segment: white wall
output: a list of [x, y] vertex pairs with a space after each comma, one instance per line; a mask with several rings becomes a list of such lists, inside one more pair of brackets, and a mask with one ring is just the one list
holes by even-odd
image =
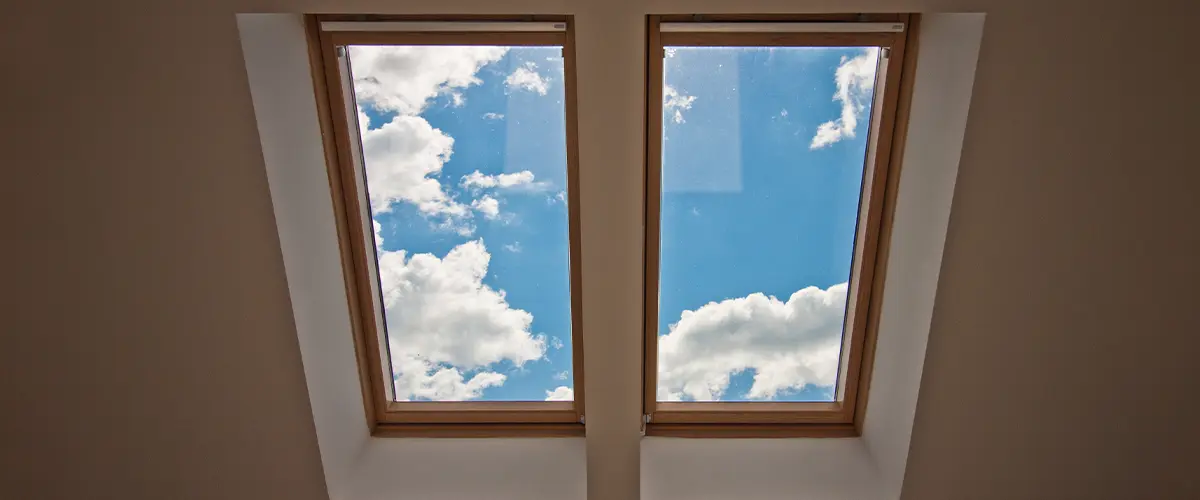
[[358, 378], [328, 180], [325, 171], [323, 147], [311, 81], [303, 23], [300, 15], [250, 15], [237, 17], [268, 178], [300, 347], [327, 485], [332, 496], [337, 497], [352, 472], [352, 468], [368, 438]]
[[356, 474], [349, 479], [346, 494], [331, 498], [335, 500], [379, 500], [392, 499], [457, 500], [477, 498], [492, 500], [581, 500], [586, 499], [585, 442], [582, 438], [505, 439], [414, 439], [376, 438], [371, 440], [356, 464]]
[[870, 500], [883, 498], [871, 458], [859, 439], [701, 439], [645, 438], [642, 447], [642, 500], [778, 500], [799, 498], [817, 500]]
[[[329, 192], [312, 90], [301, 15], [249, 14], [238, 17], [284, 258], [328, 487], [333, 498], [349, 500], [396, 498], [399, 484], [406, 497], [434, 500], [482, 496], [495, 499], [585, 499], [587, 449], [583, 439], [508, 439], [474, 440], [374, 439], [367, 435], [352, 347]], [[641, 496], [647, 500], [760, 499], [793, 498], [798, 490], [810, 499], [849, 500], [899, 497], [943, 245], [983, 24], [983, 15], [939, 14], [923, 17], [914, 97], [896, 212], [875, 373], [863, 439], [727, 440], [643, 439], [640, 448]]]
[[881, 485], [891, 499], [898, 497], [905, 469], [950, 212], [984, 24], [984, 14], [940, 14], [922, 16], [917, 73], [893, 227], [874, 371], [863, 435], [868, 451], [879, 469]]

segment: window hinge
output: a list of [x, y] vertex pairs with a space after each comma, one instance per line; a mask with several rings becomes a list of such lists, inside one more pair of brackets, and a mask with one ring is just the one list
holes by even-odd
[[642, 416], [642, 420], [640, 428], [640, 434], [645, 437], [647, 424], [651, 422], [651, 414], [645, 414]]
[[579, 417], [579, 423], [583, 425], [586, 425], [586, 416], [581, 414]]
[[346, 57], [346, 47], [344, 46], [337, 46], [336, 49], [337, 57], [342, 58]]
[[883, 47], [880, 51], [880, 57], [883, 59], [887, 59], [890, 57], [890, 53], [891, 49], [887, 47]]

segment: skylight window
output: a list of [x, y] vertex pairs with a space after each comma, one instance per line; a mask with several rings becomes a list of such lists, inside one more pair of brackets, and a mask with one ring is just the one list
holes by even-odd
[[696, 22], [688, 18], [652, 17], [649, 32], [647, 189], [646, 406], [649, 434], [676, 435], [734, 432], [749, 435], [855, 432], [856, 406], [865, 399], [873, 332], [868, 322], [879, 255], [906, 33], [903, 15], [874, 22]]
[[341, 209], [352, 306], [357, 311], [359, 360], [372, 423], [387, 432], [476, 434], [498, 428], [532, 430], [539, 433], [581, 433], [582, 404], [578, 404], [578, 316], [577, 214], [570, 201], [575, 191], [574, 138], [568, 132], [573, 116], [569, 21], [530, 22], [363, 22], [324, 18], [317, 28], [321, 65], [336, 156], [333, 175]]

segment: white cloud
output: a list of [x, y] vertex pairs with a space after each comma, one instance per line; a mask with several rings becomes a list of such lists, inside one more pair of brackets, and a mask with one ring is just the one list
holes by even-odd
[[434, 128], [424, 119], [416, 116], [398, 115], [390, 122], [377, 129], [361, 128], [362, 142], [372, 210], [376, 213], [389, 212], [393, 203], [402, 201], [415, 205], [423, 214], [436, 216], [461, 217], [468, 215], [467, 207], [454, 200], [444, 191], [440, 182], [432, 176], [439, 174], [452, 153], [454, 140], [440, 130]]
[[557, 350], [562, 349], [565, 345], [561, 339], [557, 337], [551, 337], [550, 346]]
[[542, 95], [547, 95], [549, 87], [549, 81], [537, 72], [537, 65], [532, 62], [526, 62], [506, 78], [505, 82], [510, 90], [514, 89], [527, 90]]
[[368, 129], [370, 124], [370, 119], [364, 112], [361, 106], [356, 106], [357, 116], [359, 128], [364, 131]]
[[375, 246], [377, 250], [382, 250], [384, 240], [381, 234], [381, 225], [378, 221], [372, 220], [374, 235], [374, 240]]
[[795, 293], [785, 302], [757, 292], [746, 297], [708, 303], [695, 311], [684, 311], [679, 321], [671, 326], [668, 334], [659, 338], [658, 375], [657, 395], [660, 400], [718, 400], [730, 384], [730, 377], [745, 370], [755, 370], [754, 381], [746, 396], [755, 399], [771, 398], [781, 391], [801, 388], [806, 385], [829, 386], [836, 382], [847, 286], [844, 282], [824, 290], [811, 286]]
[[505, 115], [500, 113], [488, 112], [483, 115], [482, 117], [487, 120], [500, 120], [504, 119]]
[[[441, 259], [431, 254], [408, 255], [404, 250], [379, 253], [379, 271], [398, 399], [424, 398], [453, 400], [479, 397], [482, 388], [503, 384], [505, 376], [487, 369], [503, 360], [519, 366], [542, 357], [546, 349], [546, 339], [531, 334], [532, 314], [507, 304], [503, 290], [496, 290], [482, 283], [491, 257], [481, 239], [458, 245]], [[477, 371], [469, 380], [463, 374], [471, 371]]]
[[438, 95], [448, 95], [456, 106], [464, 103], [463, 90], [480, 82], [476, 75], [480, 68], [503, 57], [507, 49], [498, 47], [390, 46], [355, 46], [350, 48], [355, 90], [360, 105], [399, 113], [392, 121], [370, 131], [367, 115], [360, 109], [358, 113], [372, 209], [376, 214], [390, 211], [394, 203], [403, 202], [415, 205], [422, 214], [439, 219], [435, 226], [469, 236], [474, 229], [470, 223], [472, 204], [456, 202], [437, 178], [453, 151], [454, 140], [418, 115]]
[[462, 89], [481, 82], [476, 75], [480, 68], [503, 57], [508, 49], [501, 47], [461, 46], [351, 46], [350, 50], [356, 95], [361, 100], [380, 109], [411, 115], [419, 114], [428, 104], [429, 100], [440, 94], [448, 94], [457, 106], [463, 103]]
[[519, 241], [511, 244], [507, 244], [503, 245], [503, 248], [508, 251], [514, 253], [521, 253], [523, 249]]
[[546, 391], [546, 401], [573, 401], [574, 398], [573, 389], [565, 386], [560, 386], [551, 391]]
[[685, 123], [682, 111], [691, 108], [693, 103], [697, 98], [694, 96], [681, 95], [676, 89], [668, 85], [664, 85], [664, 92], [663, 110], [666, 115], [672, 118], [675, 123]]
[[467, 380], [459, 368], [439, 366], [421, 358], [408, 356], [393, 356], [393, 369], [396, 376], [394, 384], [397, 400], [425, 399], [439, 401], [458, 401], [480, 398], [484, 388], [502, 385], [506, 379], [505, 375], [489, 371], [481, 371]]
[[565, 370], [561, 372], [559, 372], [554, 374], [553, 378], [556, 380], [567, 380], [569, 377], [569, 372]]
[[560, 191], [552, 195], [548, 194], [546, 196], [546, 203], [549, 205], [553, 205], [558, 203], [567, 204], [566, 191]]
[[878, 59], [878, 48], [867, 48], [863, 54], [849, 59], [843, 56], [835, 74], [835, 80], [837, 89], [833, 99], [842, 105], [840, 117], [835, 120], [825, 122], [819, 126], [809, 149], [818, 149], [848, 138], [854, 138], [859, 117], [865, 110], [872, 96]]
[[500, 214], [499, 207], [499, 201], [489, 195], [484, 195], [480, 198], [475, 200], [471, 203], [471, 207], [478, 212], [482, 214], [489, 220], [494, 220], [498, 218]]
[[533, 173], [527, 170], [514, 173], [486, 175], [477, 170], [462, 177], [460, 184], [465, 188], [481, 189], [494, 188], [534, 191], [542, 190], [548, 188], [549, 184], [545, 182], [537, 182]]

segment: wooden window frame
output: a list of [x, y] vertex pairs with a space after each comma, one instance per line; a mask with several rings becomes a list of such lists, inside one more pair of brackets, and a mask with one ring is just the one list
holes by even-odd
[[[579, 192], [577, 112], [573, 24], [572, 16], [410, 16], [308, 15], [305, 20], [313, 82], [322, 134], [358, 368], [368, 428], [374, 437], [559, 437], [584, 435], [583, 358], [581, 319], [581, 286]], [[386, 372], [383, 316], [376, 306], [379, 285], [374, 244], [366, 244], [374, 234], [367, 232], [369, 221], [363, 221], [365, 194], [357, 187], [366, 177], [357, 171], [354, 157], [359, 150], [356, 125], [344, 104], [347, 96], [338, 56], [339, 45], [445, 45], [562, 46], [564, 62], [565, 109], [569, 229], [572, 350], [574, 401], [393, 402]], [[409, 25], [413, 22], [476, 24], [470, 31], [430, 31], [322, 30], [322, 23], [388, 23], [392, 26]], [[489, 31], [479, 23], [548, 22], [565, 24], [565, 29], [552, 31]]]
[[[910, 105], [919, 18], [916, 14], [846, 15], [799, 15], [651, 15], [647, 20], [645, 256], [643, 402], [646, 435], [680, 437], [853, 437], [861, 434], [872, 371], [891, 228]], [[835, 402], [658, 402], [656, 393], [657, 371], [661, 185], [662, 174], [663, 62], [666, 46], [877, 46], [890, 50], [883, 78], [881, 105], [873, 106], [860, 202], [843, 335]], [[765, 23], [798, 23], [903, 23], [902, 32], [858, 32], [840, 27], [826, 31], [771, 31]], [[744, 27], [757, 23], [753, 31], [688, 30], [684, 28], [663, 32], [659, 26], [671, 23], [736, 23]]]

